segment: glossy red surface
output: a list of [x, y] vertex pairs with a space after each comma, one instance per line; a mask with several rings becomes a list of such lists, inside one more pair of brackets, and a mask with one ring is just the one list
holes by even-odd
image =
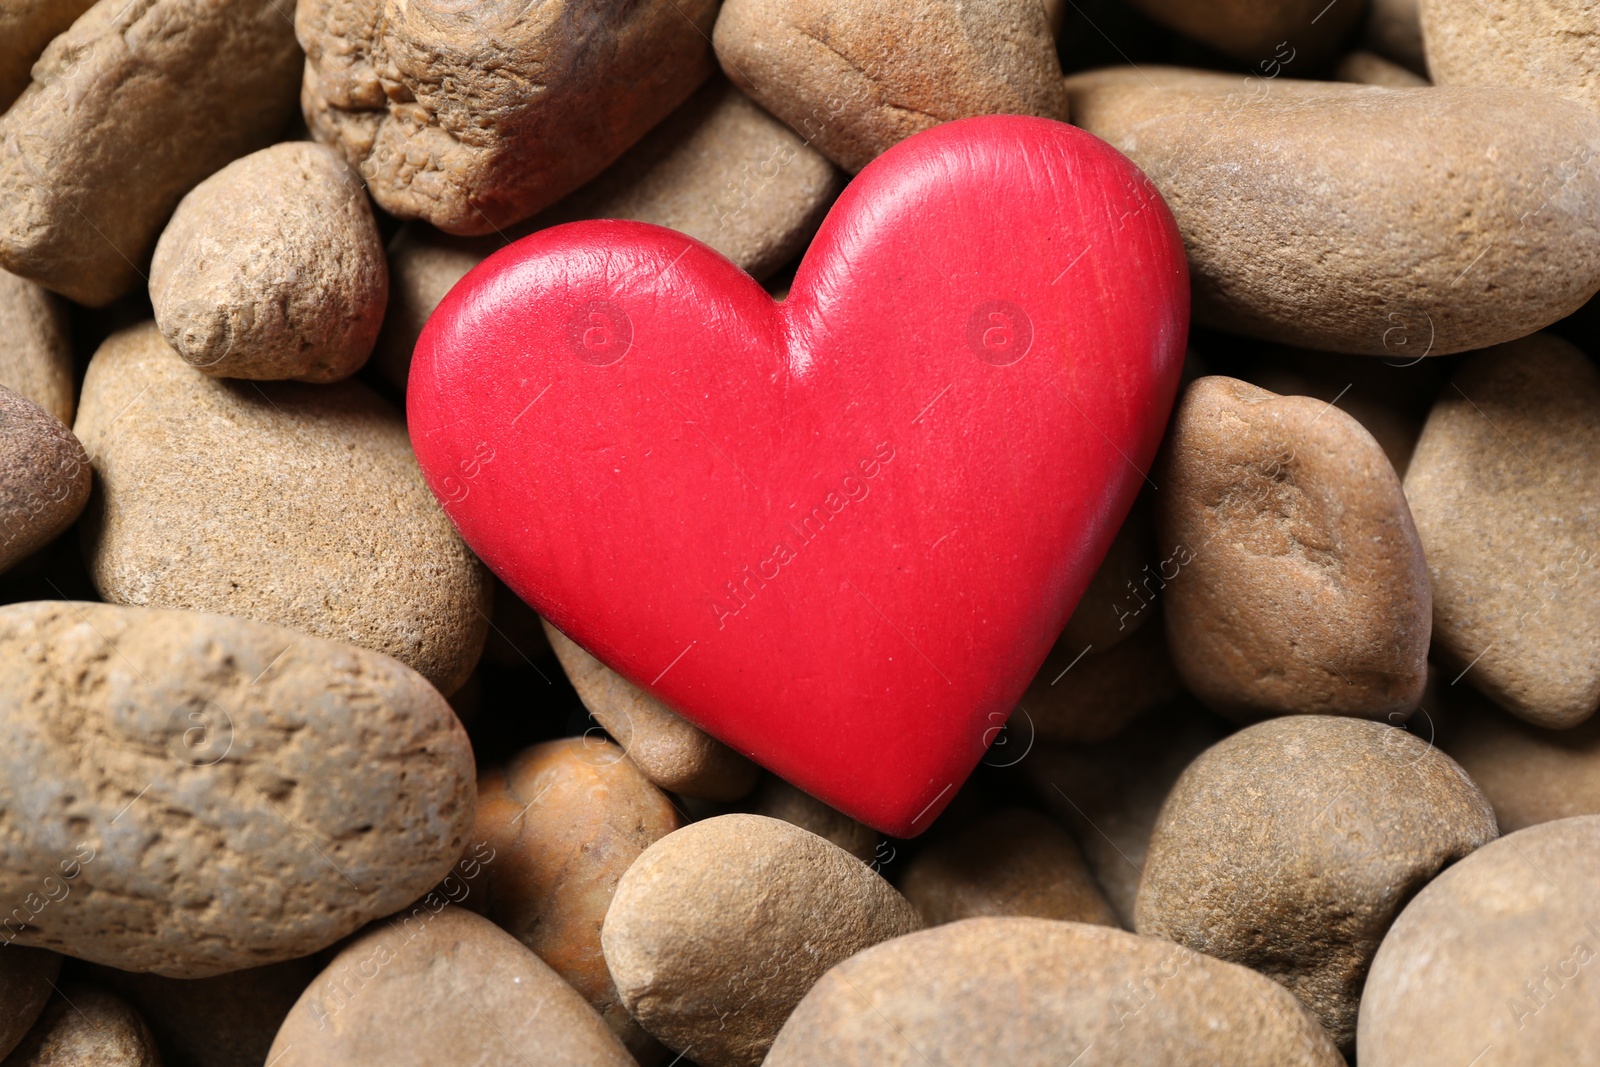
[[1183, 250], [1170, 214], [1145, 176], [1105, 143], [1060, 122], [1003, 115], [944, 124], [900, 144], [863, 170], [833, 207], [782, 304], [711, 249], [673, 231], [631, 222], [582, 222], [536, 232], [485, 261], [447, 296], [419, 339], [407, 396], [411, 436], [428, 481], [469, 544], [514, 591], [594, 655], [724, 741], [826, 802], [884, 832], [908, 837], [927, 827], [972, 770], [1051, 647], [1126, 513], [1153, 458], [1177, 388], [1188, 326], [1188, 289]]

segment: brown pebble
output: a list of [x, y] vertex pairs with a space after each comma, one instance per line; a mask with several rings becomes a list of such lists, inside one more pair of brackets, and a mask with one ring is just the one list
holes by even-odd
[[1373, 52], [1357, 50], [1342, 57], [1335, 69], [1335, 79], [1341, 81], [1399, 88], [1429, 86], [1429, 80], [1405, 67]]
[[129, 1004], [107, 991], [79, 982], [68, 982], [48, 1005], [33, 1028], [4, 1062], [3, 1067], [162, 1067], [162, 1060], [148, 1026]]
[[61, 298], [30, 281], [0, 270], [0, 333], [7, 341], [0, 349], [0, 384], [18, 393], [64, 423], [71, 425], [76, 405], [73, 359], [65, 303]]
[[0, 114], [5, 111], [30, 82], [32, 66], [52, 39], [69, 28], [74, 20], [90, 7], [93, 0], [34, 0], [19, 2], [13, 1], [0, 6]]
[[1089, 646], [1101, 654], [1131, 635], [1156, 615], [1153, 611], [1142, 610], [1151, 596], [1151, 589], [1144, 583], [1159, 584], [1151, 574], [1158, 569], [1155, 547], [1153, 511], [1148, 493], [1141, 493], [1068, 621], [1059, 641], [1066, 647], [1080, 649]]
[[819, 836], [867, 863], [879, 858], [881, 837], [878, 833], [771, 773], [764, 773], [754, 796], [752, 813], [787, 822]]
[[1008, 1067], [1088, 1067], [1093, 1064], [1186, 1067], [1343, 1067], [1344, 1061], [1314, 1021], [1287, 992], [1256, 972], [1167, 943], [1100, 926], [1026, 918], [977, 918], [940, 926], [866, 949], [827, 972], [795, 1010], [774, 1045], [764, 1067], [925, 1067], [929, 1064], [1004, 1064]]
[[1584, 354], [1564, 340], [1542, 333], [1477, 354], [1460, 367], [1430, 413], [1404, 484], [1425, 550], [1432, 583], [1434, 650], [1441, 663], [1515, 714], [1542, 727], [1565, 728], [1587, 719], [1600, 703], [1600, 485], [1592, 475], [1600, 458], [1600, 373]]
[[1167, 632], [1174, 662], [1187, 687], [1211, 708], [1240, 722], [1289, 713], [1356, 715], [1400, 721], [1416, 707], [1425, 684], [1431, 613], [1427, 565], [1399, 480], [1375, 439], [1344, 411], [1307, 397], [1283, 397], [1232, 378], [1213, 376], [1197, 380], [1183, 395], [1173, 418], [1156, 501], [1159, 543], [1175, 564], [1166, 597]]
[[1117, 926], [1116, 916], [1087, 867], [1080, 847], [1064, 829], [1041, 814], [1024, 808], [1008, 808], [990, 814], [951, 833], [938, 834], [909, 862], [898, 886], [929, 926], [982, 916], [1021, 916]]
[[1141, 578], [1140, 593], [1126, 591], [1120, 607], [1128, 620], [1146, 615], [1151, 621], [1138, 627], [1133, 634], [1102, 653], [1087, 642], [1076, 644], [1066, 632], [1057, 642], [1022, 697], [1008, 724], [1008, 734], [1021, 738], [1033, 736], [1049, 743], [1099, 742], [1113, 736], [1137, 716], [1181, 694], [1182, 687], [1168, 650], [1167, 639], [1156, 602], [1141, 599], [1149, 594]]
[[1427, 72], [1418, 0], [1369, 0], [1364, 39], [1372, 50], [1419, 74]]
[[11, 932], [24, 921], [13, 914], [5, 917], [6, 940], [0, 955], [0, 1057], [6, 1056], [20, 1043], [48, 1004], [62, 964], [62, 957], [56, 953], [23, 947], [10, 942]]
[[1249, 65], [1262, 76], [1276, 77], [1288, 70], [1301, 77], [1332, 52], [1362, 14], [1363, 4], [1322, 0], [1131, 0], [1132, 5], [1157, 21]]
[[1403, 729], [1329, 714], [1278, 718], [1247, 728], [1208, 749], [1188, 767], [1167, 798], [1154, 831], [1138, 894], [1135, 925], [1141, 934], [1173, 940], [1205, 954], [1258, 969], [1293, 991], [1347, 1053], [1354, 1045], [1358, 1005], [1368, 966], [1390, 923], [1413, 894], [1449, 865], [1497, 836], [1492, 807], [1460, 767], [1438, 750]]
[[1422, 38], [1428, 68], [1439, 85], [1522, 87], [1563, 96], [1600, 112], [1600, 67], [1597, 62], [1595, 10], [1587, 0], [1542, 0], [1536, 3], [1497, 4], [1487, 10], [1474, 0], [1419, 0]]
[[796, 1003], [829, 967], [869, 946], [922, 927], [915, 909], [891, 886], [859, 860], [821, 838], [782, 821], [749, 814], [731, 814], [691, 824], [653, 844], [623, 876], [601, 934], [606, 959], [628, 1009], [651, 1033], [704, 1067], [756, 1067]]
[[1067, 108], [1049, 15], [1039, 0], [991, 0], [982, 4], [957, 6], [934, 0], [725, 0], [713, 35], [719, 60], [734, 83], [847, 171], [856, 172], [896, 143], [937, 123], [976, 115], [1011, 113], [1067, 119]]
[[481, 896], [464, 901], [531, 949], [586, 999], [637, 1058], [659, 1048], [622, 1006], [601, 950], [601, 928], [619, 878], [647, 847], [678, 828], [681, 822], [671, 803], [615, 744], [586, 736], [546, 742], [520, 752], [506, 767], [481, 774], [473, 841], [484, 843], [491, 853], [480, 859], [483, 872]]
[[51, 541], [75, 521], [88, 499], [91, 486], [91, 469], [82, 445], [64, 424], [12, 390], [0, 385], [0, 571], [6, 570]]
[[503, 245], [497, 237], [460, 237], [448, 234], [417, 220], [402, 225], [387, 247], [389, 278], [387, 307], [371, 361], [388, 384], [404, 393], [407, 387], [412, 356], [423, 326], [449, 290], [480, 262]]

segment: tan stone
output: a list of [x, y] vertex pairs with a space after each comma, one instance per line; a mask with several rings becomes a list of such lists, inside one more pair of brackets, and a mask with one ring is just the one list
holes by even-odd
[[0, 825], [11, 860], [0, 869], [0, 900], [16, 901], [32, 915], [15, 940], [112, 966], [179, 977], [202, 977], [308, 954], [415, 898], [448, 871], [462, 850], [473, 814], [473, 758], [465, 733], [443, 699], [419, 675], [388, 657], [258, 622], [200, 613], [54, 601], [0, 608], [1, 780], [12, 784]]
[[487, 572], [462, 542], [426, 487], [412, 452], [403, 417], [364, 385], [350, 381], [331, 386], [219, 381], [184, 363], [149, 322], [113, 335], [94, 356], [85, 378], [77, 427], [96, 471], [96, 490], [85, 519], [87, 554], [97, 589], [107, 601], [219, 612], [267, 621], [394, 655], [449, 695], [465, 681], [482, 649], [489, 607]]
[[1404, 484], [1426, 553], [1432, 583], [1435, 654], [1456, 673], [1521, 718], [1545, 727], [1568, 728], [1589, 717], [1600, 703], [1600, 508], [1600, 485], [1592, 476], [1600, 456], [1600, 371], [1573, 345], [1550, 335], [1537, 335], [1477, 354], [1461, 366], [1429, 416]]
[[646, 691], [621, 678], [546, 622], [543, 630], [584, 705], [654, 784], [677, 793], [714, 800], [732, 800], [745, 796], [754, 787], [760, 768], [684, 719]]
[[874, 946], [839, 964], [821, 978], [796, 1009], [774, 1045], [765, 1067], [925, 1067], [929, 1064], [1005, 1064], [1009, 1067], [1061, 1067], [1068, 1064], [1159, 1064], [1171, 1067], [1340, 1067], [1344, 1062], [1315, 1022], [1283, 989], [1248, 969], [1201, 956], [1182, 947], [1099, 926], [1026, 918], [977, 918], [937, 927]]
[[1059, 743], [1102, 741], [1114, 735], [1137, 716], [1179, 695], [1182, 688], [1168, 651], [1166, 634], [1154, 602], [1141, 599], [1151, 594], [1141, 580], [1140, 593], [1126, 592], [1120, 607], [1129, 622], [1141, 615], [1154, 619], [1104, 653], [1063, 633], [1013, 712], [1008, 729], [1021, 737], [1035, 736], [1044, 741]]
[[1075, 651], [1091, 646], [1095, 652], [1103, 653], [1128, 637], [1154, 617], [1155, 612], [1144, 610], [1160, 583], [1155, 548], [1153, 512], [1148, 493], [1141, 493], [1068, 621], [1060, 639], [1062, 645]]
[[387, 270], [382, 242], [362, 182], [331, 149], [301, 141], [281, 143], [238, 159], [187, 193], [158, 241], [152, 262], [149, 290], [157, 322], [164, 337], [187, 362], [216, 377], [334, 382], [353, 374], [371, 354], [387, 301]]
[[1257, 969], [1294, 991], [1347, 1053], [1354, 1045], [1357, 1011], [1368, 966], [1389, 925], [1411, 896], [1447, 866], [1497, 836], [1491, 805], [1457, 764], [1417, 736], [1388, 725], [1338, 716], [1310, 715], [1275, 719], [1244, 729], [1207, 750], [1187, 768], [1165, 801], [1151, 842], [1136, 901], [1136, 928], [1140, 934], [1177, 941], [1196, 951]]
[[61, 957], [56, 953], [20, 947], [10, 943], [11, 930], [17, 927], [17, 919], [6, 926], [6, 951], [0, 954], [0, 1056], [8, 1055], [22, 1040], [50, 1001], [53, 987], [61, 968]]
[[1364, 40], [1372, 50], [1405, 67], [1420, 74], [1427, 70], [1420, 19], [1419, 0], [1368, 0]]
[[1400, 88], [1429, 86], [1429, 81], [1406, 67], [1372, 52], [1358, 50], [1345, 55], [1335, 67], [1335, 80], [1355, 83]]
[[796, 1003], [827, 968], [871, 945], [921, 928], [915, 909], [876, 873], [841, 849], [788, 823], [756, 815], [732, 814], [694, 823], [658, 841], [627, 871], [617, 889], [601, 935], [605, 956], [627, 1008], [651, 1033], [704, 1067], [756, 1067]]
[[1146, 66], [1092, 72], [1067, 78], [1075, 122], [1127, 154], [1155, 183], [1175, 216], [1188, 253], [1196, 323], [1305, 348], [1408, 359], [1475, 349], [1521, 337], [1577, 310], [1600, 286], [1600, 167], [1588, 163], [1600, 150], [1600, 117], [1570, 101], [1510, 88], [1401, 89], [1218, 74]]
[[313, 137], [338, 149], [365, 178], [378, 206], [400, 218], [421, 218], [453, 234], [490, 234], [535, 214], [596, 175], [689, 96], [714, 68], [709, 43], [716, 0], [641, 0], [621, 8], [493, 0], [465, 5], [444, 0], [304, 0], [295, 11], [295, 28], [306, 55], [301, 103]]
[[423, 326], [450, 289], [481, 261], [504, 244], [498, 237], [457, 237], [415, 220], [400, 227], [387, 248], [389, 279], [387, 308], [372, 356], [373, 364], [389, 384], [403, 392], [407, 387], [412, 356]]
[[620, 877], [646, 848], [681, 825], [671, 803], [617, 746], [601, 739], [578, 737], [542, 743], [517, 754], [504, 769], [489, 770], [480, 777], [474, 840], [486, 842], [494, 854], [482, 864], [485, 876], [482, 897], [465, 901], [537, 954], [582, 995], [637, 1057], [660, 1047], [623, 1008], [601, 951], [600, 930]]
[[1036, 0], [992, 0], [983, 4], [953, 5], [935, 0], [724, 0], [714, 36], [719, 62], [736, 85], [845, 169], [855, 173], [895, 143], [943, 121], [994, 113], [1030, 114], [1065, 120], [1067, 115], [1053, 33], [1045, 7]]
[[998, 810], [951, 833], [939, 833], [909, 862], [898, 886], [929, 926], [984, 916], [1020, 916], [1117, 926], [1116, 916], [1087, 867], [1078, 844], [1062, 827], [1036, 812], [1021, 807]]
[[90, 7], [94, 0], [8, 0], [0, 5], [0, 114], [5, 111], [30, 82], [32, 66], [52, 39], [69, 28], [74, 20]]
[[1132, 5], [1159, 22], [1273, 76], [1282, 68], [1293, 69], [1296, 74], [1331, 54], [1363, 12], [1363, 4], [1349, 0], [1132, 0]]
[[538, 1064], [542, 1067], [633, 1067], [635, 1063], [597, 1013], [543, 961], [504, 931], [476, 914], [442, 903], [420, 905], [385, 922], [374, 924], [344, 947], [294, 1006], [269, 1051], [267, 1062], [276, 1067], [349, 1067], [353, 1064], [383, 1064], [387, 1067], [438, 1067], [442, 1064]]
[[1484, 7], [1470, 0], [1420, 0], [1421, 30], [1428, 68], [1439, 85], [1516, 86], [1564, 96], [1600, 112], [1600, 35], [1593, 6], [1583, 0], [1551, 0]]
[[53, 540], [79, 516], [90, 494], [91, 470], [81, 443], [60, 421], [10, 389], [0, 385], [0, 571], [5, 570]]
[[162, 1060], [148, 1027], [133, 1008], [109, 992], [78, 982], [67, 983], [48, 1005], [36, 1024], [4, 1063], [4, 1067], [162, 1067]]
[[100, 306], [136, 288], [162, 226], [187, 190], [226, 163], [275, 139], [292, 116], [301, 57], [288, 19], [292, 2], [280, 0], [100, 0], [51, 43], [33, 69], [34, 81], [0, 119], [0, 266], [87, 305]]
[[64, 303], [59, 297], [30, 281], [0, 270], [0, 333], [7, 341], [0, 349], [0, 384], [18, 393], [69, 426], [76, 406], [73, 358]]
[[1373, 962], [1361, 1008], [1357, 1051], [1361, 1067], [1456, 1067], [1479, 1057], [1479, 1067], [1543, 1067], [1592, 1063], [1600, 1035], [1600, 1014], [1595, 1011], [1594, 970], [1600, 966], [1600, 922], [1596, 922], [1594, 887], [1600, 883], [1600, 815], [1542, 823], [1490, 843], [1447, 870], [1423, 889], [1396, 920]]
[[1401, 720], [1416, 707], [1425, 684], [1431, 613], [1427, 564], [1399, 481], [1378, 443], [1346, 412], [1308, 397], [1283, 397], [1229, 377], [1207, 376], [1188, 387], [1173, 418], [1157, 496], [1158, 543], [1177, 563], [1166, 593], [1167, 634], [1174, 661], [1186, 687], [1213, 709], [1242, 723], [1275, 714], [1310, 712]]
[[789, 823], [823, 838], [866, 863], [879, 858], [880, 834], [773, 774], [764, 773], [754, 796], [753, 813]]

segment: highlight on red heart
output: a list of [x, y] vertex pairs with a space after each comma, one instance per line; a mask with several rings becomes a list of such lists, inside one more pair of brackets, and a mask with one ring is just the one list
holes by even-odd
[[841, 811], [888, 834], [907, 837], [927, 828], [986, 751], [1061, 630], [1146, 478], [1177, 390], [1189, 315], [1184, 253], [1171, 215], [1150, 182], [1119, 153], [1085, 132], [1047, 119], [995, 115], [943, 124], [902, 142], [862, 170], [830, 211], [782, 303], [711, 249], [674, 231], [633, 222], [580, 222], [536, 232], [486, 260], [449, 293], [418, 340], [407, 397], [410, 432], [426, 479], [469, 545], [524, 601], [595, 656], [727, 744]]

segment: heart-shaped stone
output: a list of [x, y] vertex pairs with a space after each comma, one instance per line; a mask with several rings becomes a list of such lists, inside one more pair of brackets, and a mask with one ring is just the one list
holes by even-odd
[[1185, 257], [1172, 217], [1149, 181], [1113, 148], [1065, 123], [998, 115], [944, 124], [904, 141], [865, 168], [832, 208], [782, 303], [706, 246], [671, 230], [628, 222], [582, 222], [536, 232], [483, 262], [445, 298], [419, 339], [407, 396], [412, 440], [429, 483], [468, 543], [516, 593], [595, 656], [731, 746], [843, 812], [894, 836], [922, 831], [951, 798], [1013, 710], [1103, 556], [1153, 458], [1178, 385], [1189, 315]]

